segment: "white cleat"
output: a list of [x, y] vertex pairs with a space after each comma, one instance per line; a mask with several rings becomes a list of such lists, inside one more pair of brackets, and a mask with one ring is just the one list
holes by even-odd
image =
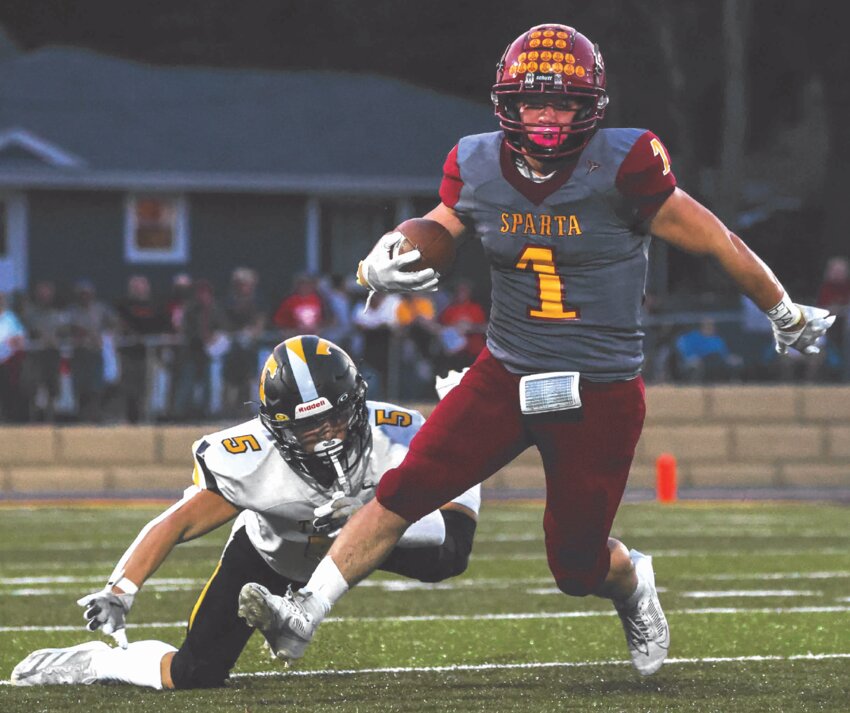
[[93, 641], [65, 648], [41, 649], [31, 653], [14, 668], [11, 675], [11, 684], [18, 686], [28, 686], [78, 684], [91, 684], [97, 681], [92, 665], [93, 656], [100, 651], [108, 650], [112, 647], [101, 641]]
[[278, 658], [287, 661], [302, 658], [324, 613], [310, 593], [288, 591], [284, 597], [272, 594], [265, 586], [254, 583], [246, 583], [241, 590], [239, 597], [238, 615], [250, 626], [259, 629], [265, 638], [273, 654]]
[[637, 571], [639, 581], [646, 583], [647, 588], [642, 598], [631, 609], [615, 604], [622, 623], [633, 664], [640, 674], [646, 676], [653, 674], [661, 667], [668, 654], [670, 639], [669, 627], [661, 607], [655, 585], [654, 572], [652, 566], [652, 558], [632, 549], [630, 553], [630, 557]]

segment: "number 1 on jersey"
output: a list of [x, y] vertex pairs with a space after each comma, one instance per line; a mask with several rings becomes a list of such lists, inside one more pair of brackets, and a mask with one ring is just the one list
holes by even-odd
[[565, 304], [565, 295], [563, 282], [561, 276], [557, 274], [554, 258], [554, 249], [536, 246], [527, 246], [521, 254], [516, 264], [516, 268], [520, 270], [533, 270], [537, 276], [539, 308], [528, 308], [528, 315], [534, 318], [543, 319], [572, 320], [581, 318], [579, 309]]

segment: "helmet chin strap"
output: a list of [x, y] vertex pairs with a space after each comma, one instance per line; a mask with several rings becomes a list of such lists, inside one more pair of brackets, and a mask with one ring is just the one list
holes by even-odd
[[339, 458], [343, 450], [343, 441], [339, 439], [331, 439], [317, 444], [313, 454], [328, 457], [337, 475], [337, 479], [338, 489], [342, 490], [347, 496], [351, 496], [351, 485], [340, 463]]

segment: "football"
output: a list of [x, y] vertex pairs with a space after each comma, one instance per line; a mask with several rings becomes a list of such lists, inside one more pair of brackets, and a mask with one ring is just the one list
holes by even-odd
[[398, 248], [398, 254], [403, 254], [413, 249], [418, 249], [421, 254], [420, 258], [404, 268], [404, 271], [417, 271], [431, 267], [442, 274], [449, 270], [453, 263], [456, 251], [455, 240], [446, 228], [436, 221], [424, 218], [412, 218], [401, 223], [396, 229], [405, 236]]

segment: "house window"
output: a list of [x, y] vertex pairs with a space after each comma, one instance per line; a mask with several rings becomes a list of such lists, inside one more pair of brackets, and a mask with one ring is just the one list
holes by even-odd
[[182, 263], [188, 260], [188, 208], [186, 199], [181, 196], [142, 194], [130, 195], [126, 201], [125, 240], [125, 258], [129, 263]]

